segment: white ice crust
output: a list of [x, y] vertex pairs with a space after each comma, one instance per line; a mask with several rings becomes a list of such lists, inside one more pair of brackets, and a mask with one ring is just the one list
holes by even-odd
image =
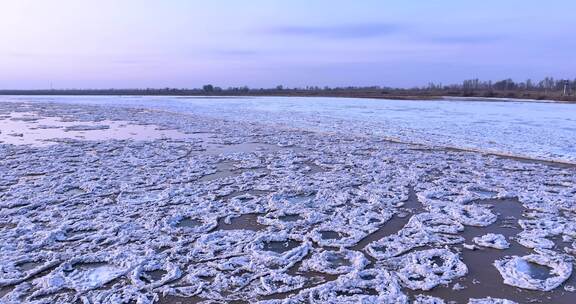
[[493, 248], [498, 249], [506, 249], [510, 247], [509, 243], [506, 239], [504, 235], [500, 234], [497, 234], [489, 233], [480, 237], [474, 237], [473, 239], [474, 243], [475, 243], [480, 246]]
[[[533, 254], [521, 257], [517, 256], [513, 256], [509, 258], [495, 261], [494, 265], [498, 270], [502, 276], [505, 284], [528, 289], [536, 290], [549, 291], [556, 288], [570, 277], [572, 270], [572, 265], [565, 256], [559, 255], [555, 255], [549, 252], [545, 252], [548, 254]], [[548, 267], [550, 270], [550, 277], [544, 279], [535, 277], [530, 270], [530, 263]]]
[[495, 298], [487, 297], [488, 298], [474, 299], [470, 299], [468, 303], [469, 304], [518, 304], [515, 302], [510, 300], [504, 299]]
[[[0, 303], [154, 303], [172, 297], [194, 297], [210, 303], [238, 301], [270, 303], [408, 303], [407, 290], [432, 290], [466, 276], [469, 271], [459, 253], [465, 240], [466, 229], [480, 229], [484, 235], [473, 242], [479, 246], [505, 248], [503, 236], [489, 233], [503, 218], [496, 205], [502, 200], [515, 200], [523, 215], [513, 219], [517, 231], [511, 239], [536, 253], [497, 260], [495, 264], [507, 284], [528, 289], [553, 290], [570, 276], [573, 262], [558, 250], [574, 256], [576, 240], [574, 197], [576, 174], [574, 168], [519, 161], [492, 156], [439, 149], [435, 147], [387, 142], [377, 137], [361, 137], [344, 133], [316, 133], [251, 122], [241, 122], [137, 108], [44, 103], [0, 103], [0, 119], [6, 119], [15, 111], [65, 119], [86, 132], [92, 132], [88, 122], [106, 120], [158, 126], [159, 130], [176, 130], [190, 137], [141, 140], [113, 140], [91, 141], [74, 138], [60, 139], [45, 147], [0, 144]], [[533, 278], [526, 270], [526, 263], [537, 263], [552, 269], [550, 279]], [[442, 303], [440, 298], [418, 297], [415, 303]], [[471, 300], [471, 303], [511, 303], [495, 299]], [[560, 238], [569, 244], [561, 247], [554, 243]]]
[[398, 271], [398, 276], [402, 284], [410, 289], [429, 290], [441, 284], [446, 284], [451, 282], [451, 280], [464, 276], [468, 272], [468, 268], [460, 259], [458, 254], [453, 253], [447, 249], [430, 249], [428, 250], [418, 251], [405, 255], [400, 262], [400, 267]]

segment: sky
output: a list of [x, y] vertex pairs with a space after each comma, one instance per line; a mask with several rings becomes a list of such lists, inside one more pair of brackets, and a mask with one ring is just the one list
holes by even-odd
[[225, 87], [235, 86], [268, 87], [283, 85], [288, 87], [317, 86], [391, 86], [408, 87], [425, 85], [430, 82], [448, 84], [472, 78], [491, 80], [510, 78], [517, 80], [539, 79], [547, 76], [576, 79], [576, 0], [476, 0], [389, 0], [242, 0], [0, 0], [0, 89], [127, 88], [162, 87], [191, 88], [209, 84]]

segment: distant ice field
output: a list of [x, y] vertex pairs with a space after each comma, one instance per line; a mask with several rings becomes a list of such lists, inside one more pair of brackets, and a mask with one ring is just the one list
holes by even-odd
[[525, 157], [576, 163], [576, 105], [568, 104], [509, 101], [441, 100], [397, 100], [303, 97], [131, 97], [107, 96], [103, 97], [85, 96], [3, 96], [0, 100], [55, 102], [158, 109], [182, 113], [192, 113], [209, 117], [277, 125], [314, 131], [339, 132], [374, 136], [406, 142], [469, 149]]

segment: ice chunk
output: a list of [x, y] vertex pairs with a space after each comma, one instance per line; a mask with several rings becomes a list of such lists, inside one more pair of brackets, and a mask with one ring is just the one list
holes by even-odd
[[414, 299], [413, 304], [445, 304], [445, 301], [439, 298], [431, 296], [423, 295], [418, 295], [415, 297], [415, 301]]
[[[548, 252], [548, 254], [533, 254], [521, 257], [515, 256], [495, 261], [494, 264], [502, 276], [505, 284], [527, 289], [547, 291], [554, 289], [568, 279], [572, 272], [572, 266], [571, 262], [567, 261], [565, 256], [557, 255]], [[545, 273], [538, 269], [538, 265], [543, 266], [549, 269], [544, 271]]]
[[453, 253], [447, 249], [430, 249], [428, 250], [418, 251], [410, 253], [400, 258], [401, 266], [398, 271], [398, 275], [403, 285], [411, 289], [429, 290], [440, 284], [445, 284], [456, 278], [461, 277], [467, 274], [468, 269], [464, 263], [460, 259], [458, 254]]
[[495, 298], [487, 297], [488, 298], [474, 299], [474, 298], [469, 300], [468, 304], [518, 304], [515, 302], [510, 300], [504, 299]]
[[368, 261], [361, 252], [343, 249], [338, 251], [326, 250], [314, 250], [312, 257], [304, 262], [300, 270], [303, 271], [312, 270], [329, 274], [342, 274], [363, 269], [368, 263]]
[[480, 246], [493, 248], [498, 249], [505, 249], [509, 248], [510, 244], [509, 243], [506, 239], [504, 235], [498, 234], [489, 233], [480, 237], [474, 237], [473, 239], [474, 243], [475, 243]]

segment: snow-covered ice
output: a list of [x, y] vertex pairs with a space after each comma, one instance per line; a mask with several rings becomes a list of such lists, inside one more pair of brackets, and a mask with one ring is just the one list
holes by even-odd
[[510, 247], [510, 243], [506, 240], [505, 236], [500, 234], [489, 233], [480, 237], [475, 237], [473, 240], [477, 245], [485, 247], [489, 247], [497, 249], [506, 249]]
[[333, 131], [383, 137], [413, 143], [464, 148], [474, 150], [576, 162], [576, 140], [573, 135], [576, 130], [576, 107], [571, 104], [545, 103], [532, 101], [494, 100], [490, 102], [466, 99], [432, 100], [398, 100], [303, 97], [232, 97], [228, 98], [194, 97], [162, 97], [46, 96], [15, 96], [2, 98], [8, 101], [29, 101], [92, 104], [111, 106], [127, 106], [140, 108], [159, 109], [183, 113], [187, 112], [216, 118], [250, 122], [257, 122], [320, 131]]
[[[502, 260], [497, 260], [494, 264], [504, 279], [504, 283], [510, 285], [528, 289], [548, 291], [557, 287], [569, 278], [572, 273], [572, 264], [568, 258], [562, 255], [555, 255], [554, 253], [546, 252], [548, 254], [533, 254], [521, 257], [515, 256]], [[533, 270], [537, 266], [544, 267], [544, 270]]]
[[467, 266], [461, 261], [459, 256], [446, 249], [428, 249], [430, 250], [417, 251], [408, 254], [401, 258], [400, 263], [400, 267], [398, 270], [398, 275], [403, 285], [411, 289], [429, 290], [440, 284], [447, 284], [452, 280], [464, 276], [468, 271]]

